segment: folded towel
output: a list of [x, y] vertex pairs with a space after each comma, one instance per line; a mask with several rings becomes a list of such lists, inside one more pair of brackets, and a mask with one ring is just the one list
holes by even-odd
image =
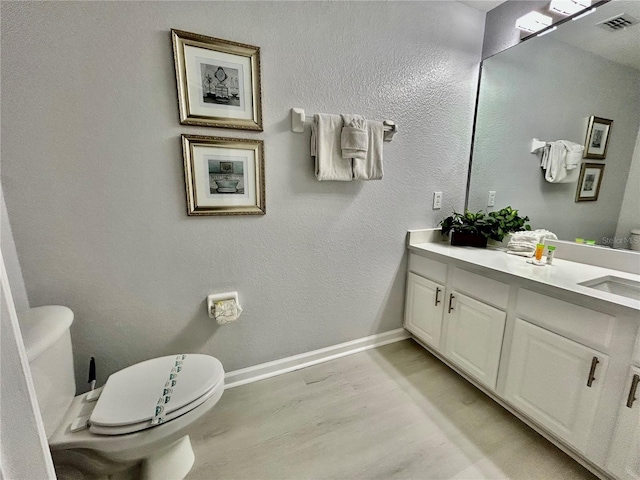
[[544, 244], [547, 239], [557, 239], [557, 237], [554, 233], [544, 229], [538, 229], [531, 231], [521, 231], [513, 233], [507, 245], [507, 253], [509, 254], [530, 257], [534, 255], [537, 244], [543, 243]]
[[346, 115], [341, 115], [343, 124], [341, 135], [341, 141], [342, 157], [344, 158], [365, 160], [368, 148], [369, 136], [366, 119], [359, 115]]
[[315, 114], [311, 130], [311, 154], [315, 159], [315, 170], [316, 176], [319, 181], [333, 180], [334, 181], [351, 181], [353, 178], [352, 165], [352, 159], [342, 159], [341, 144], [341, 132], [343, 125], [342, 119], [339, 115], [321, 114]]
[[577, 181], [579, 176], [578, 164], [579, 165], [584, 147], [579, 144], [565, 140], [558, 140], [547, 144], [544, 148], [540, 166], [545, 170], [545, 180], [550, 183], [573, 183]]
[[353, 159], [353, 175], [354, 179], [367, 180], [379, 180], [383, 178], [383, 146], [384, 126], [382, 122], [374, 121], [367, 121], [368, 137], [369, 138], [366, 160]]

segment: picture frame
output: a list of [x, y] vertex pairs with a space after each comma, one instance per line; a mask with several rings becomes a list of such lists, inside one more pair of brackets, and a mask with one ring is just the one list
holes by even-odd
[[260, 51], [259, 47], [183, 31], [171, 29], [180, 117], [180, 124], [263, 131], [262, 116], [260, 71]]
[[575, 202], [590, 201], [598, 201], [599, 193], [602, 182], [605, 166], [604, 164], [590, 163], [583, 163], [581, 169], [577, 188]]
[[264, 160], [264, 142], [260, 140], [192, 135], [182, 134], [182, 140], [188, 216], [209, 215], [262, 215], [266, 214]]
[[598, 117], [591, 116], [588, 123], [587, 132], [585, 141], [583, 158], [588, 159], [595, 159], [604, 160], [606, 156], [613, 120], [606, 119]]

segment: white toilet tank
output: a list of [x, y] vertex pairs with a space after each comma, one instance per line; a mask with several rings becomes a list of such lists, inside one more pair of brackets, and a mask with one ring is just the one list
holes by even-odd
[[40, 410], [43, 418], [46, 435], [49, 437], [61, 422], [75, 395], [76, 390], [70, 329], [74, 317], [73, 313], [69, 308], [62, 306], [44, 306], [31, 309], [19, 314], [19, 321]]

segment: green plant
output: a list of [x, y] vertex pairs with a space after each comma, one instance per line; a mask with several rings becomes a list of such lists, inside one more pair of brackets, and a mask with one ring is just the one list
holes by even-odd
[[500, 241], [509, 233], [524, 230], [531, 230], [528, 216], [522, 217], [518, 215], [518, 211], [508, 206], [498, 211], [490, 212], [486, 214], [481, 211], [474, 213], [467, 211], [460, 213], [454, 211], [452, 215], [439, 222], [442, 228], [442, 234], [447, 235], [451, 231], [455, 232], [480, 235], [493, 240]]
[[492, 222], [492, 227], [487, 238], [498, 241], [502, 241], [505, 236], [510, 233], [525, 230], [529, 231], [532, 227], [527, 223], [530, 218], [526, 216], [522, 217], [518, 215], [518, 210], [513, 209], [509, 206], [508, 206], [498, 211], [489, 212], [488, 216], [496, 221]]
[[454, 211], [452, 215], [439, 222], [442, 227], [442, 234], [447, 235], [450, 231], [462, 233], [481, 235], [491, 239], [491, 234], [495, 229], [497, 220], [481, 211], [476, 213], [469, 212], [459, 213]]

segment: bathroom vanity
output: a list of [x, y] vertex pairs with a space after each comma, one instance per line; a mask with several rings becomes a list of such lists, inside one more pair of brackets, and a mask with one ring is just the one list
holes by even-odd
[[[410, 232], [405, 314], [405, 327], [418, 342], [453, 369], [602, 478], [640, 479], [640, 298], [635, 298], [635, 286], [640, 284], [639, 275], [557, 259], [552, 266], [537, 266], [527, 263], [527, 258], [510, 255], [499, 249], [481, 249], [451, 246], [447, 243], [431, 241], [427, 232]], [[584, 285], [602, 277], [629, 283], [629, 291], [621, 295]]]

